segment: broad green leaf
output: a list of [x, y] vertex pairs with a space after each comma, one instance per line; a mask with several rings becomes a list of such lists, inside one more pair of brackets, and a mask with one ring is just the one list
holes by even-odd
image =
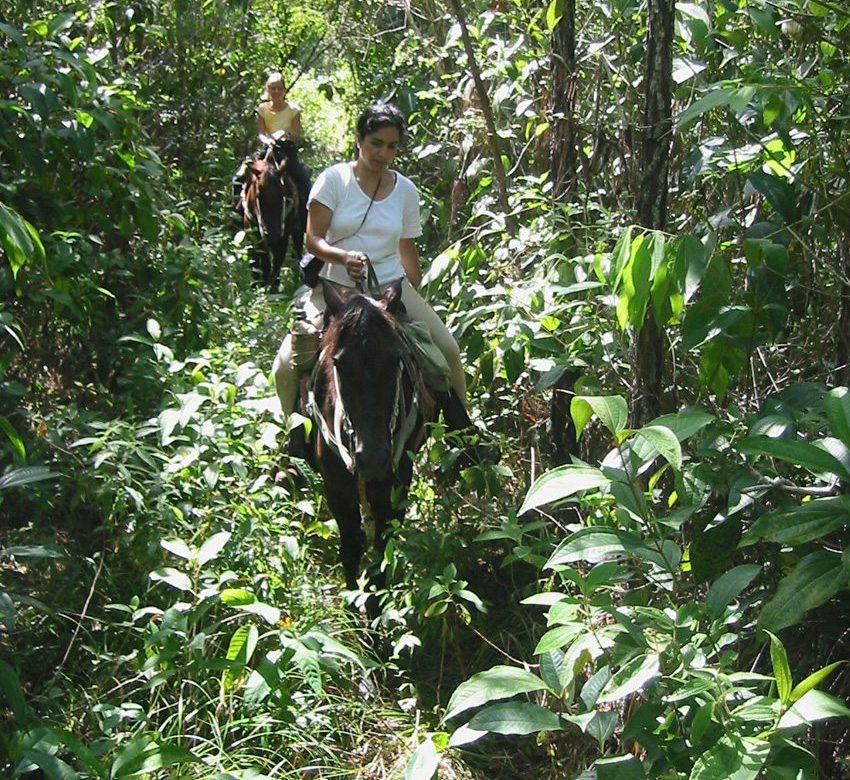
[[743, 536], [739, 545], [743, 547], [754, 544], [762, 539], [779, 544], [801, 544], [821, 538], [850, 523], [850, 496], [843, 495], [826, 498], [817, 499], [799, 506], [782, 508], [761, 516], [748, 530]]
[[756, 780], [770, 751], [770, 744], [765, 741], [747, 738], [743, 740], [728, 734], [721, 737], [718, 743], [697, 759], [688, 780]]
[[682, 465], [682, 453], [681, 446], [674, 432], [662, 425], [647, 425], [636, 431], [636, 435], [642, 438], [652, 445], [676, 471], [681, 471]]
[[448, 747], [459, 747], [476, 741], [488, 733], [485, 731], [475, 731], [465, 724], [454, 731], [448, 743]]
[[632, 237], [634, 226], [628, 226], [618, 239], [612, 253], [609, 281], [614, 292], [618, 292], [621, 282], [621, 274], [631, 256]]
[[563, 695], [564, 690], [572, 681], [572, 675], [569, 665], [565, 663], [565, 653], [559, 649], [553, 649], [539, 655], [540, 669], [540, 675], [547, 687], [559, 697]]
[[180, 539], [163, 539], [160, 543], [161, 547], [174, 555], [187, 561], [192, 559], [195, 553], [194, 549], [189, 547], [186, 542]]
[[441, 721], [446, 721], [466, 710], [496, 700], [510, 697], [518, 694], [545, 689], [546, 685], [539, 677], [523, 669], [501, 665], [478, 673], [459, 685], [452, 695], [447, 707], [447, 711]]
[[584, 631], [583, 625], [578, 623], [567, 625], [561, 625], [549, 630], [542, 636], [533, 652], [537, 655], [549, 653], [551, 651], [557, 650], [571, 643], [573, 639]]
[[437, 771], [439, 764], [439, 755], [435, 745], [430, 738], [426, 738], [417, 748], [409, 760], [406, 766], [403, 780], [431, 780]]
[[783, 644], [775, 634], [767, 631], [770, 641], [770, 653], [773, 672], [777, 685], [777, 691], [780, 702], [784, 705], [789, 704], [793, 683], [792, 674], [788, 663], [787, 654]]
[[643, 780], [646, 776], [643, 766], [636, 756], [629, 754], [625, 755], [598, 759], [594, 764], [597, 780]]
[[254, 652], [259, 636], [256, 626], [251, 625], [249, 626], [241, 626], [234, 632], [229, 643], [226, 655], [227, 660], [231, 661], [235, 661], [243, 665], [248, 663]]
[[[146, 744], [142, 743], [137, 750], [132, 742], [126, 747], [134, 747], [120, 767], [116, 772], [116, 761], [111, 768], [110, 778], [116, 780], [133, 777], [150, 777], [152, 774], [179, 764], [195, 763], [200, 760], [187, 749], [177, 746], [165, 744], [161, 745], [152, 740]], [[119, 753], [119, 758], [124, 757], [128, 751], [126, 749]]]
[[642, 548], [642, 542], [639, 537], [620, 530], [603, 527], [591, 527], [582, 529], [569, 537], [558, 546], [544, 566], [544, 569], [552, 568], [582, 560], [595, 564], [611, 556], [620, 556]]
[[192, 584], [190, 578], [184, 573], [170, 567], [162, 567], [150, 573], [150, 579], [157, 582], [163, 582], [173, 588], [184, 591], [192, 591]]
[[146, 756], [160, 749], [152, 736], [143, 734], [130, 740], [118, 748], [110, 772], [110, 779], [127, 777], [139, 771], [138, 767], [144, 762]]
[[44, 259], [44, 249], [38, 234], [30, 223], [15, 211], [0, 202], [0, 247], [4, 250], [11, 267], [13, 278], [17, 276], [19, 270], [30, 258]]
[[21, 763], [29, 762], [39, 768], [47, 780], [80, 780], [81, 777], [69, 764], [52, 754], [36, 748], [29, 748], [22, 751]]
[[476, 714], [468, 724], [471, 729], [475, 730], [507, 735], [524, 735], [544, 731], [553, 731], [562, 729], [561, 720], [557, 714], [536, 704], [525, 702], [508, 702], [488, 707]]
[[95, 756], [94, 752], [75, 735], [69, 731], [63, 729], [56, 732], [63, 746], [72, 752], [80, 764], [93, 776], [106, 780], [108, 773]]
[[676, 119], [676, 124], [679, 128], [683, 128], [700, 116], [704, 113], [715, 108], [728, 105], [733, 94], [730, 89], [722, 87], [715, 87], [697, 100], [680, 113]]
[[678, 287], [683, 293], [683, 303], [689, 303], [699, 288], [706, 270], [708, 259], [706, 247], [700, 239], [693, 235], [688, 234], [681, 237], [676, 243], [676, 259], [674, 265], [674, 274]]
[[242, 606], [254, 603], [256, 599], [254, 594], [247, 590], [242, 588], [225, 588], [220, 591], [219, 596], [222, 602], [229, 606]]
[[660, 665], [658, 656], [654, 653], [635, 657], [628, 662], [613, 675], [598, 698], [597, 703], [608, 703], [620, 700], [632, 694], [646, 689], [656, 680], [660, 673]]
[[808, 555], [799, 561], [791, 574], [781, 581], [775, 595], [764, 606], [758, 620], [759, 627], [774, 632], [797, 623], [806, 612], [828, 601], [836, 593], [848, 586], [848, 574], [840, 555], [826, 550], [818, 550]]
[[648, 426], [653, 427], [660, 426], [671, 431], [675, 435], [678, 442], [683, 442], [692, 436], [715, 419], [714, 415], [695, 407], [691, 407], [682, 410], [675, 414], [669, 414], [658, 417], [649, 422]]
[[581, 688], [580, 697], [581, 701], [588, 710], [594, 708], [600, 694], [612, 677], [609, 665], [604, 665], [593, 674]]
[[747, 587], [760, 572], [762, 567], [756, 564], [745, 564], [733, 568], [722, 575], [711, 585], [705, 599], [706, 612], [712, 617], [716, 618], [721, 616], [728, 605]]
[[830, 391], [824, 398], [824, 403], [827, 417], [833, 432], [846, 446], [850, 447], [850, 390], [846, 387], [838, 387]]
[[831, 455], [841, 464], [844, 469], [845, 473], [850, 474], [850, 448], [839, 439], [835, 437], [829, 436], [817, 440], [812, 445], [823, 450]]
[[0, 30], [14, 42], [18, 48], [22, 48], [26, 47], [26, 40], [19, 30], [11, 25], [0, 23]]
[[0, 548], [0, 556], [5, 556], [19, 558], [45, 558], [56, 559], [64, 557], [64, 553], [41, 545], [33, 545], [29, 546], [16, 546], [5, 548]]
[[636, 236], [632, 244], [631, 259], [624, 268], [621, 277], [623, 282], [617, 308], [618, 323], [623, 331], [629, 323], [638, 332], [642, 328], [650, 298], [652, 268], [655, 254], [653, 247], [656, 243], [656, 233], [652, 232]]
[[760, 170], [752, 170], [747, 175], [747, 179], [754, 189], [764, 195], [773, 208], [782, 218], [787, 223], [794, 223], [798, 218], [798, 207], [797, 203], [798, 197], [795, 187], [782, 177], [772, 175]]
[[608, 739], [610, 739], [616, 728], [619, 717], [619, 713], [615, 710], [608, 710], [606, 711], [595, 711], [592, 718], [585, 725], [584, 732], [597, 740], [600, 750], [604, 750], [604, 746]]
[[226, 668], [222, 676], [221, 683], [223, 691], [228, 691], [237, 681], [253, 655], [260, 635], [255, 625], [240, 626], [231, 637], [226, 654], [226, 659], [232, 663]]
[[570, 409], [576, 428], [576, 436], [580, 437], [587, 423], [594, 413], [603, 424], [612, 434], [616, 434], [625, 429], [628, 421], [628, 409], [625, 399], [620, 396], [575, 396], [572, 400]]
[[27, 707], [18, 675], [12, 667], [0, 658], [0, 692], [10, 707], [17, 723], [18, 728], [23, 728], [27, 720]]
[[26, 460], [26, 449], [23, 441], [15, 429], [5, 417], [0, 416], [0, 428], [6, 435], [15, 452], [21, 460]]
[[16, 468], [0, 476], [0, 490], [21, 486], [43, 480], [56, 478], [58, 475], [52, 472], [46, 466], [33, 466], [29, 467]]
[[553, 502], [563, 500], [583, 491], [596, 489], [608, 485], [609, 481], [598, 468], [568, 464], [548, 471], [541, 475], [530, 487], [518, 514], [521, 515], [530, 510]]
[[562, 19], [564, 10], [564, 0], [551, 0], [547, 8], [546, 19], [547, 30], [551, 33]]
[[748, 438], [740, 442], [737, 447], [740, 451], [751, 454], [762, 454], [777, 458], [793, 464], [802, 466], [816, 474], [830, 473], [850, 480], [846, 470], [836, 458], [821, 449], [801, 440], [773, 439], [766, 437], [758, 436]]
[[820, 721], [835, 718], [850, 719], [850, 710], [842, 700], [818, 690], [809, 690], [787, 711], [781, 717], [778, 725], [779, 729], [792, 729]]
[[202, 566], [217, 557], [231, 537], [231, 533], [223, 531], [215, 534], [204, 542], [201, 546], [198, 552], [198, 564]]
[[275, 606], [259, 601], [248, 604], [236, 607], [241, 611], [250, 614], [254, 614], [262, 618], [267, 623], [273, 626], [277, 625], [281, 617], [281, 610]]
[[810, 675], [795, 686], [791, 693], [790, 698], [791, 702], [795, 702], [802, 698], [804, 695], [815, 688], [829, 676], [835, 670], [846, 662], [844, 661], [836, 661]]

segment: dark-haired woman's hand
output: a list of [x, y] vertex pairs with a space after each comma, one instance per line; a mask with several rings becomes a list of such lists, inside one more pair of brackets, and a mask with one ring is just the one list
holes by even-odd
[[363, 278], [367, 257], [364, 253], [355, 251], [350, 251], [346, 252], [345, 267], [349, 276], [353, 281], [358, 282]]

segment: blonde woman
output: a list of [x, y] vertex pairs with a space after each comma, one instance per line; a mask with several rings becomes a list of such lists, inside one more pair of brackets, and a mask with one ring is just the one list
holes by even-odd
[[[287, 170], [298, 188], [302, 217], [302, 225], [306, 228], [307, 201], [311, 186], [309, 172], [298, 158], [298, 146], [301, 140], [301, 114], [299, 109], [286, 100], [288, 90], [280, 72], [272, 72], [266, 80], [263, 101], [256, 108], [258, 138], [261, 145], [255, 154], [255, 158], [264, 156], [270, 146], [286, 155], [288, 161]], [[247, 166], [244, 162], [234, 178], [235, 196], [239, 197], [244, 181]]]

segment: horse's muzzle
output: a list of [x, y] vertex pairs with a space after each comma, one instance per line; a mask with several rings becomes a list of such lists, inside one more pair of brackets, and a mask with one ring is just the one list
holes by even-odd
[[368, 481], [374, 481], [384, 479], [390, 476], [392, 471], [392, 451], [389, 443], [377, 444], [373, 442], [365, 446], [358, 441], [354, 454], [355, 471], [359, 478]]

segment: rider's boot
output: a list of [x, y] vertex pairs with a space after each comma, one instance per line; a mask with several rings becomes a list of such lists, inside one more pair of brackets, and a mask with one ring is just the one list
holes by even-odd
[[466, 408], [453, 388], [446, 392], [438, 394], [439, 405], [443, 413], [444, 422], [451, 433], [449, 438], [456, 440], [461, 449], [461, 453], [458, 461], [462, 467], [485, 464], [494, 464], [499, 462], [501, 455], [500, 449], [496, 441], [483, 430], [477, 427], [470, 418]]

